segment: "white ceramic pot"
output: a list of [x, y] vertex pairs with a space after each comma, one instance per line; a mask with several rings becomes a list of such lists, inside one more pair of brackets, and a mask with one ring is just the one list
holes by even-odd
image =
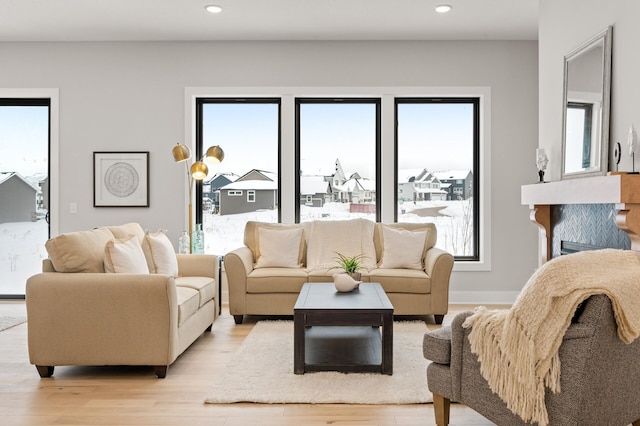
[[352, 277], [345, 273], [333, 274], [333, 278], [335, 287], [338, 292], [350, 292], [354, 290], [354, 289], [358, 287], [361, 281], [355, 281]]

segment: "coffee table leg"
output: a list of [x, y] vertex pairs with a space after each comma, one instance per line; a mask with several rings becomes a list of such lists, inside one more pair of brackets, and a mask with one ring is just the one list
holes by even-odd
[[393, 375], [393, 314], [382, 314], [382, 374]]
[[304, 315], [295, 313], [294, 316], [294, 374], [304, 374], [305, 370], [304, 368], [305, 356], [305, 338], [304, 334], [305, 330], [304, 323]]

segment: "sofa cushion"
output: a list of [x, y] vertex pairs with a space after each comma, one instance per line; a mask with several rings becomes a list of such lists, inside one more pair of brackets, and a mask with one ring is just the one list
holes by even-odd
[[451, 329], [448, 325], [439, 329], [426, 332], [423, 338], [423, 354], [425, 358], [439, 364], [450, 364], [451, 356]]
[[395, 268], [418, 269], [424, 269], [424, 261], [426, 240], [430, 231], [428, 229], [414, 230], [414, 231], [391, 227], [383, 225], [382, 232], [384, 244], [382, 257], [378, 267], [383, 268]]
[[307, 282], [307, 274], [304, 269], [290, 268], [263, 268], [259, 269], [254, 269], [247, 277], [247, 293], [299, 293], [304, 283]]
[[149, 272], [146, 260], [139, 241], [135, 235], [130, 235], [126, 238], [121, 240], [117, 239], [112, 239], [105, 244], [104, 253], [104, 267], [106, 272], [111, 273], [121, 273], [144, 274], [148, 274]]
[[49, 240], [45, 243], [45, 247], [53, 265], [57, 272], [66, 273], [84, 272], [103, 273], [105, 272], [103, 259], [105, 246], [107, 242], [115, 237], [108, 229], [102, 228], [87, 231], [81, 231], [62, 234]]
[[214, 279], [209, 277], [179, 277], [175, 279], [176, 286], [190, 288], [199, 292], [199, 306], [202, 306], [215, 297], [216, 291], [216, 283]]
[[113, 235], [117, 239], [123, 239], [130, 235], [135, 235], [140, 243], [142, 243], [145, 233], [143, 229], [139, 223], [132, 222], [126, 224], [114, 226], [107, 226], [102, 228], [108, 229]]
[[[253, 257], [253, 263], [256, 263], [258, 259], [261, 255], [259, 239], [259, 229], [274, 229], [278, 230], [283, 229], [300, 229], [303, 227], [299, 224], [292, 224], [272, 223], [264, 222], [250, 221], [245, 225], [244, 240], [244, 244], [251, 249]], [[306, 243], [305, 239], [301, 237], [298, 263], [302, 265], [305, 263]]]
[[149, 266], [150, 273], [165, 274], [175, 278], [178, 274], [178, 265], [175, 251], [173, 246], [168, 237], [161, 231], [156, 233], [147, 233], [144, 237], [142, 245], [145, 252], [147, 262]]
[[258, 237], [260, 254], [254, 267], [257, 268], [274, 267], [289, 268], [301, 268], [300, 257], [301, 241], [303, 237], [303, 228], [285, 228], [281, 229], [262, 227], [258, 227]]
[[424, 248], [425, 252], [434, 247], [437, 241], [437, 229], [434, 223], [414, 223], [400, 222], [390, 224], [376, 223], [374, 230], [374, 242], [377, 258], [377, 263], [379, 263], [382, 257], [384, 246], [383, 227], [396, 228], [394, 229], [417, 230], [421, 230], [428, 229], [429, 231]]
[[401, 269], [381, 269], [380, 268], [369, 271], [369, 282], [377, 282], [381, 284], [386, 293], [421, 293], [426, 294], [431, 293], [431, 279], [423, 270]]
[[[333, 282], [333, 274], [344, 271], [341, 269], [334, 268], [329, 270], [325, 269], [307, 270], [309, 282]], [[369, 280], [369, 271], [361, 270], [363, 271], [359, 271], [361, 275], [361, 281], [368, 282]]]
[[198, 291], [187, 287], [177, 286], [176, 291], [178, 307], [178, 326], [182, 325], [197, 311], [200, 306], [200, 297]]
[[374, 222], [364, 219], [351, 219], [353, 220], [320, 221], [306, 222], [304, 226], [307, 243], [307, 269], [328, 269], [337, 266], [337, 252], [348, 257], [362, 254], [362, 267], [366, 270], [374, 268], [376, 264], [376, 256], [375, 247], [373, 242]]

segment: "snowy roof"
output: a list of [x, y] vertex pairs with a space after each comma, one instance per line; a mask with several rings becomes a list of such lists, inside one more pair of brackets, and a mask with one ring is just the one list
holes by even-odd
[[323, 176], [300, 176], [300, 191], [302, 195], [316, 194], [321, 193], [326, 193], [328, 188], [328, 183]]
[[40, 188], [30, 182], [17, 172], [0, 172], [0, 184], [1, 184], [15, 176], [20, 179], [37, 192], [40, 192]]
[[465, 179], [471, 172], [468, 168], [463, 170], [451, 170], [438, 172], [434, 172], [434, 175], [440, 180]]
[[398, 172], [398, 179], [400, 183], [407, 182], [409, 182], [410, 177], [411, 178], [416, 178], [425, 172], [426, 172], [426, 169], [422, 168], [417, 168], [413, 169], [399, 169]]
[[220, 188], [220, 190], [277, 190], [277, 182], [264, 180], [247, 180], [243, 181], [238, 181], [230, 183]]

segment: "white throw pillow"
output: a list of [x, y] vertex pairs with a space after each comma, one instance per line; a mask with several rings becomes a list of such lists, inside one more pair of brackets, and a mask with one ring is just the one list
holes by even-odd
[[397, 268], [412, 269], [424, 269], [423, 260], [425, 244], [429, 229], [414, 231], [383, 226], [383, 253], [379, 267], [387, 269]]
[[149, 269], [151, 273], [168, 275], [174, 278], [178, 276], [178, 266], [176, 254], [173, 246], [168, 237], [161, 231], [156, 233], [147, 233], [144, 238], [144, 248], [148, 256], [147, 261], [149, 265]]
[[277, 267], [288, 268], [300, 268], [299, 257], [299, 253], [303, 232], [303, 228], [289, 229], [281, 229], [260, 227], [258, 230], [258, 236], [260, 251], [260, 255], [256, 263], [255, 268]]
[[120, 240], [114, 239], [107, 242], [105, 246], [104, 266], [107, 273], [122, 273], [149, 274], [149, 270], [140, 243], [135, 235], [129, 235], [126, 239]]

